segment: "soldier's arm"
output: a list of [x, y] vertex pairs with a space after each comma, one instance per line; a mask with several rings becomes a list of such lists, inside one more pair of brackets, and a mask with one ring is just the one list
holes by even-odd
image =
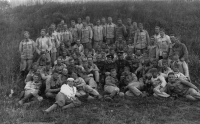
[[93, 37], [93, 32], [91, 28], [89, 28], [90, 32], [90, 34], [89, 38], [92, 39]]
[[189, 71], [188, 66], [184, 60], [183, 63], [183, 68], [185, 73], [183, 74], [186, 76], [189, 78], [190, 78], [189, 75]]
[[36, 51], [39, 55], [41, 51], [39, 49], [39, 38], [37, 38], [36, 41]]
[[50, 38], [48, 38], [48, 49], [46, 50], [51, 51], [52, 47], [52, 43]]
[[124, 37], [126, 40], [127, 33], [126, 26], [123, 26], [123, 29]]
[[136, 31], [134, 38], [134, 48], [136, 46], [137, 38], [138, 34], [137, 36], [137, 32]]
[[143, 69], [143, 67], [141, 63], [139, 63], [139, 67], [136, 69], [135, 74]]

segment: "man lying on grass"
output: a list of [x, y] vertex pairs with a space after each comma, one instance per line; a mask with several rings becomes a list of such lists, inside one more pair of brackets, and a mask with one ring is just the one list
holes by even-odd
[[200, 93], [198, 88], [190, 82], [189, 81], [178, 78], [175, 77], [175, 73], [174, 72], [170, 72], [168, 75], [168, 79], [167, 90], [169, 94], [173, 96], [174, 95], [182, 96], [190, 100], [195, 100], [200, 99]]
[[40, 88], [42, 84], [40, 80], [39, 81], [40, 76], [39, 72], [38, 74], [34, 74], [33, 77], [34, 78], [30, 81], [26, 82], [26, 84], [24, 90], [21, 94], [23, 94], [22, 99], [18, 102], [21, 106], [22, 105], [29, 99], [33, 97], [37, 98], [39, 100], [37, 101], [42, 101], [43, 99], [44, 98], [38, 95], [39, 91]]
[[66, 84], [64, 84], [61, 86], [61, 90], [60, 91], [56, 96], [56, 101], [53, 105], [48, 108], [49, 109], [44, 110], [45, 113], [48, 113], [52, 111], [58, 107], [59, 106], [63, 108], [61, 109], [65, 109], [74, 107], [79, 106], [81, 105], [81, 101], [79, 101], [77, 97], [75, 97], [77, 90], [75, 86], [74, 88], [74, 79], [72, 78], [68, 78]]

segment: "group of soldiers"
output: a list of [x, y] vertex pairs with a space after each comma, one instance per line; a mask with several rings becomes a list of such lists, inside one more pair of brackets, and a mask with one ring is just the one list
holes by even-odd
[[[153, 36], [149, 37], [148, 31], [143, 28], [143, 24], [141, 23], [132, 22], [131, 18], [127, 18], [127, 24], [123, 24], [121, 18], [117, 19], [117, 24], [114, 24], [111, 17], [108, 17], [107, 22], [105, 18], [96, 20], [96, 25], [94, 25], [90, 22], [90, 18], [88, 15], [85, 20], [78, 19], [76, 25], [75, 20], [71, 20], [71, 25], [70, 29], [63, 19], [57, 26], [52, 23], [48, 29], [41, 29], [41, 36], [34, 41], [30, 39], [30, 35], [28, 31], [24, 31], [24, 39], [20, 43], [19, 48], [21, 55], [20, 71], [22, 75], [26, 77], [24, 90], [21, 94], [19, 104], [23, 104], [32, 97], [36, 98], [41, 102], [43, 98], [54, 99], [56, 102], [44, 112], [48, 113], [53, 110], [58, 106], [60, 106], [64, 109], [81, 105], [79, 98], [86, 96], [87, 100], [94, 99], [102, 99], [112, 101], [116, 96], [125, 97], [123, 96], [136, 97], [146, 97], [152, 95], [158, 97], [175, 97], [182, 96], [192, 100], [196, 100], [200, 98], [199, 89], [191, 83], [188, 66], [188, 52], [185, 44], [181, 43], [178, 37], [174, 35], [168, 36], [163, 29], [158, 26], [155, 27], [155, 33]], [[98, 92], [103, 90], [103, 95]]]

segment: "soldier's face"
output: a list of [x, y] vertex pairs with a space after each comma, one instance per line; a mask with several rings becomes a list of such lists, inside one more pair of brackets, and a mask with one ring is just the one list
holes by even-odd
[[136, 52], [136, 56], [137, 54], [138, 56], [141, 55], [141, 51], [139, 50], [137, 50]]
[[29, 38], [30, 34], [29, 36], [29, 33], [24, 33], [24, 36], [26, 39]]
[[72, 65], [74, 65], [74, 60], [71, 60], [70, 63]]
[[162, 37], [163, 37], [165, 33], [162, 31], [160, 31], [161, 38]]
[[81, 23], [82, 22], [81, 19], [78, 19], [78, 23]]
[[71, 25], [74, 26], [75, 26], [75, 22], [71, 22]]
[[143, 25], [141, 23], [139, 26], [140, 31], [141, 30], [143, 30]]
[[176, 80], [175, 75], [172, 74], [168, 76], [168, 81], [173, 83], [174, 81], [175, 83], [175, 78]]
[[38, 67], [39, 66], [35, 65], [32, 67], [33, 71], [37, 71]]
[[112, 71], [111, 74], [112, 77], [116, 77], [117, 74], [116, 71]]
[[59, 76], [59, 74], [58, 73], [54, 73], [53, 76], [54, 79], [57, 80]]
[[100, 20], [103, 22], [101, 23], [105, 23], [106, 22], [105, 19]]
[[84, 62], [83, 65], [83, 67], [88, 67], [88, 62]]
[[133, 27], [137, 28], [137, 23], [135, 22], [133, 22]]
[[38, 76], [36, 75], [33, 76], [33, 81], [37, 82], [38, 80]]
[[129, 24], [131, 24], [131, 19], [128, 19], [127, 22]]
[[112, 62], [112, 58], [108, 57], [110, 58], [107, 58], [108, 63], [109, 62]]
[[121, 55], [123, 54], [119, 55], [119, 59], [122, 60], [123, 60], [123, 55]]
[[68, 81], [67, 83], [70, 87], [74, 86], [74, 81]]
[[99, 20], [95, 23], [98, 25], [100, 25], [100, 21]]
[[150, 45], [154, 45], [155, 43], [155, 39], [153, 37], [150, 41]]
[[173, 36], [170, 37], [172, 43], [176, 43], [176, 38]]
[[62, 60], [60, 59], [58, 59], [57, 62], [57, 64], [61, 64]]
[[122, 24], [122, 20], [118, 20], [118, 22], [117, 20], [118, 24]]
[[85, 22], [83, 22], [83, 26], [86, 26], [88, 24]]
[[51, 27], [54, 31], [56, 27], [55, 25], [51, 25]]
[[160, 29], [159, 28], [155, 28], [155, 32], [157, 35], [160, 31]]
[[67, 29], [67, 25], [64, 25], [64, 29], [66, 30]]
[[45, 31], [41, 31], [41, 36], [45, 36], [46, 32], [45, 34]]
[[89, 64], [93, 64], [93, 62], [92, 58], [88, 58], [88, 62]]
[[174, 61], [176, 61], [180, 58], [179, 57], [178, 55], [174, 55], [173, 58]]
[[167, 59], [168, 57], [167, 53], [163, 53], [162, 56], [164, 59]]
[[72, 73], [72, 78], [76, 79], [78, 77], [76, 73]]
[[125, 79], [126, 81], [127, 82], [133, 81], [131, 80], [133, 79], [131, 75], [127, 75]]
[[90, 17], [86, 17], [86, 21], [90, 22], [88, 21], [90, 21]]
[[63, 69], [62, 73], [63, 75], [67, 75], [68, 74], [68, 70], [67, 69]]

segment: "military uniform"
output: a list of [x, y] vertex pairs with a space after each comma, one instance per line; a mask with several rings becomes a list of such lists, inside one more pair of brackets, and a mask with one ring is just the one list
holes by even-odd
[[103, 72], [105, 63], [105, 61], [96, 61], [95, 63], [98, 68], [99, 68], [99, 72]]
[[[105, 73], [106, 72], [110, 72], [112, 68], [113, 69], [116, 69], [117, 71], [117, 67], [115, 62], [111, 62], [105, 61], [103, 72]], [[107, 55], [107, 59], [108, 57], [113, 59], [114, 58], [113, 55]]]
[[[117, 74], [118, 80], [120, 78], [121, 74], [124, 70], [124, 67], [129, 65], [127, 61], [123, 59], [121, 60], [119, 59], [115, 61], [115, 62], [117, 66]], [[118, 56], [121, 56], [123, 55], [123, 52], [118, 52]], [[118, 58], [119, 58], [120, 57], [118, 57]]]

